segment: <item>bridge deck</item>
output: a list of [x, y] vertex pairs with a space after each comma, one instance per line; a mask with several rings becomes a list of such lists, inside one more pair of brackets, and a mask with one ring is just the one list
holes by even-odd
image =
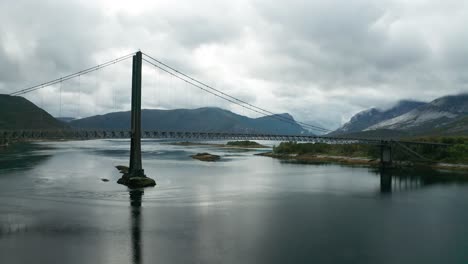
[[[310, 142], [321, 143], [331, 143], [352, 144], [354, 143], [379, 145], [385, 142], [397, 142], [408, 145], [422, 145], [445, 146], [450, 146], [446, 144], [427, 142], [420, 142], [393, 140], [386, 140], [363, 138], [332, 137], [308, 135], [292, 135], [270, 134], [242, 133], [216, 132], [171, 131], [142, 131], [142, 138], [175, 139], [200, 140], [259, 140], [282, 141]], [[128, 130], [5, 130], [0, 132], [0, 139], [6, 140], [10, 139], [22, 139], [26, 140], [33, 139], [48, 139], [52, 140], [63, 139], [75, 139], [82, 140], [101, 139], [105, 138], [110, 139], [115, 139], [130, 138], [132, 133]]]

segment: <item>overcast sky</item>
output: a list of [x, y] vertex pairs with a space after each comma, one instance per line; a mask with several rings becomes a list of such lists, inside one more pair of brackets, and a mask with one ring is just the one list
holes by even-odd
[[[275, 112], [288, 112], [300, 121], [315, 122], [329, 128], [337, 128], [357, 112], [372, 107], [387, 107], [401, 99], [429, 101], [440, 96], [468, 91], [468, 1], [368, 0], [274, 1], [270, 0], [190, 1], [66, 0], [0, 0], [0, 93], [8, 93], [80, 70], [132, 52], [139, 49], [223, 91]], [[129, 60], [94, 73], [62, 84], [62, 108], [58, 105], [60, 85], [47, 88], [26, 97], [55, 115], [81, 116], [118, 110], [128, 110], [130, 102], [131, 61]], [[171, 108], [209, 106], [220, 106], [248, 116], [252, 114], [197, 91], [145, 65], [143, 94], [145, 107]]]

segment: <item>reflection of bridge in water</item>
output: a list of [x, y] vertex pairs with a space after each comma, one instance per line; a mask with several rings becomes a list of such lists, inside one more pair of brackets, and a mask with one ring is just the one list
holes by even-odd
[[399, 192], [416, 190], [435, 185], [446, 184], [468, 184], [468, 178], [465, 174], [455, 172], [451, 173], [446, 172], [442, 173], [434, 170], [407, 170], [391, 169], [381, 168], [378, 172], [380, 179], [380, 193], [386, 193]]
[[406, 191], [418, 189], [424, 186], [424, 182], [421, 178], [417, 177], [395, 176], [393, 176], [391, 170], [381, 169], [380, 172], [380, 191], [383, 193], [389, 193], [393, 192]]

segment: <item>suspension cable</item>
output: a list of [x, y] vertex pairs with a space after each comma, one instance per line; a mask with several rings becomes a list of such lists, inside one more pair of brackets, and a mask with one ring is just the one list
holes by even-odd
[[123, 56], [113, 60], [108, 61], [104, 63], [77, 72], [72, 74], [67, 75], [63, 77], [55, 79], [51, 81], [45, 82], [41, 84], [35, 85], [31, 87], [25, 89], [19, 90], [9, 94], [9, 95], [14, 96], [25, 94], [30, 92], [50, 86], [58, 83], [64, 81], [83, 75], [115, 64], [128, 59], [132, 57], [136, 52], [133, 52], [133, 53]]
[[232, 103], [240, 106], [251, 111], [253, 111], [261, 115], [265, 116], [285, 122], [296, 125], [297, 123], [293, 121], [278, 118], [278, 115], [272, 115], [270, 116], [257, 110], [253, 108], [239, 103], [231, 99], [224, 96], [220, 95], [201, 86], [174, 73], [167, 70], [144, 58], [142, 59], [153, 66], [154, 66], [176, 78], [189, 84], [200, 89], [217, 97]]
[[[231, 100], [227, 100], [230, 102], [250, 110], [258, 113], [264, 116], [276, 117], [276, 119], [281, 119], [289, 123], [300, 124], [312, 130], [323, 132], [327, 132], [331, 131], [331, 130], [320, 127], [302, 122], [297, 121], [292, 118], [286, 117], [282, 115], [274, 113], [265, 109], [258, 107], [247, 102], [243, 100], [237, 98], [225, 93], [190, 76], [177, 70], [145, 53], [143, 53], [146, 57], [176, 73], [173, 76], [180, 75], [192, 81], [194, 81], [189, 83], [194, 86], [199, 88], [200, 85], [204, 87], [222, 95], [217, 97], [222, 98], [226, 100], [229, 98]], [[152, 63], [145, 59], [145, 61], [169, 73], [168, 70], [163, 69], [163, 68]], [[187, 82], [184, 78], [178, 78], [182, 80]], [[192, 82], [199, 84], [197, 86]], [[205, 88], [204, 91], [208, 92]], [[238, 102], [232, 102], [236, 100]]]
[[[317, 126], [297, 121], [292, 118], [277, 114], [249, 103], [245, 101], [232, 96], [204, 83], [181, 72], [160, 61], [145, 53], [142, 54], [147, 58], [153, 61], [153, 62], [143, 58], [144, 61], [177, 78], [191, 85], [211, 94], [224, 100], [228, 101], [241, 107], [257, 113], [261, 115], [296, 125], [298, 124], [302, 125], [306, 128], [322, 132], [328, 132], [331, 130]], [[25, 94], [40, 89], [59, 83], [60, 83], [60, 91], [63, 82], [76, 77], [82, 78], [80, 76], [115, 64], [128, 59], [132, 57], [137, 52], [134, 52], [127, 55], [106, 62], [93, 67], [91, 67], [63, 77], [27, 88], [10, 93], [11, 96], [15, 96]]]
[[[145, 53], [142, 54], [157, 63], [173, 71], [177, 74], [179, 74], [189, 79], [194, 82], [207, 88], [223, 95], [229, 98], [238, 102], [240, 102], [235, 104], [242, 106], [241, 104], [244, 104], [248, 106], [247, 109], [254, 110], [250, 108], [258, 109], [255, 112], [259, 113], [258, 111], [265, 112], [261, 114], [265, 116], [277, 116], [278, 118], [294, 122], [300, 124], [309, 128], [313, 130], [324, 132], [329, 132], [332, 130], [327, 129], [314, 125], [309, 124], [302, 122], [297, 121], [292, 118], [286, 117], [256, 106], [249, 103], [245, 101], [232, 96], [221, 91], [194, 78], [184, 73], [179, 71], [172, 67], [164, 63]], [[160, 68], [162, 67], [157, 67]]]

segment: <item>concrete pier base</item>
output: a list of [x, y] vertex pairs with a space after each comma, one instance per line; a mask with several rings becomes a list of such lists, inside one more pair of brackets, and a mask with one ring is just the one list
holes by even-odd
[[120, 184], [121, 184], [133, 189], [134, 188], [138, 188], [151, 187], [156, 185], [156, 184], [155, 180], [148, 177], [144, 175], [144, 171], [142, 170], [138, 170], [136, 174], [135, 171], [131, 172], [129, 171], [129, 167], [128, 167], [120, 165], [115, 167], [118, 169], [121, 174], [122, 172], [122, 177], [116, 182]]
[[125, 174], [116, 182], [123, 185], [125, 185], [130, 188], [137, 188], [152, 187], [156, 185], [156, 184], [155, 180], [145, 176], [146, 177], [130, 177], [129, 175]]
[[393, 164], [392, 157], [392, 150], [391, 145], [389, 142], [383, 141], [381, 145], [380, 151], [380, 164], [382, 168], [388, 168], [392, 167], [392, 162]]

